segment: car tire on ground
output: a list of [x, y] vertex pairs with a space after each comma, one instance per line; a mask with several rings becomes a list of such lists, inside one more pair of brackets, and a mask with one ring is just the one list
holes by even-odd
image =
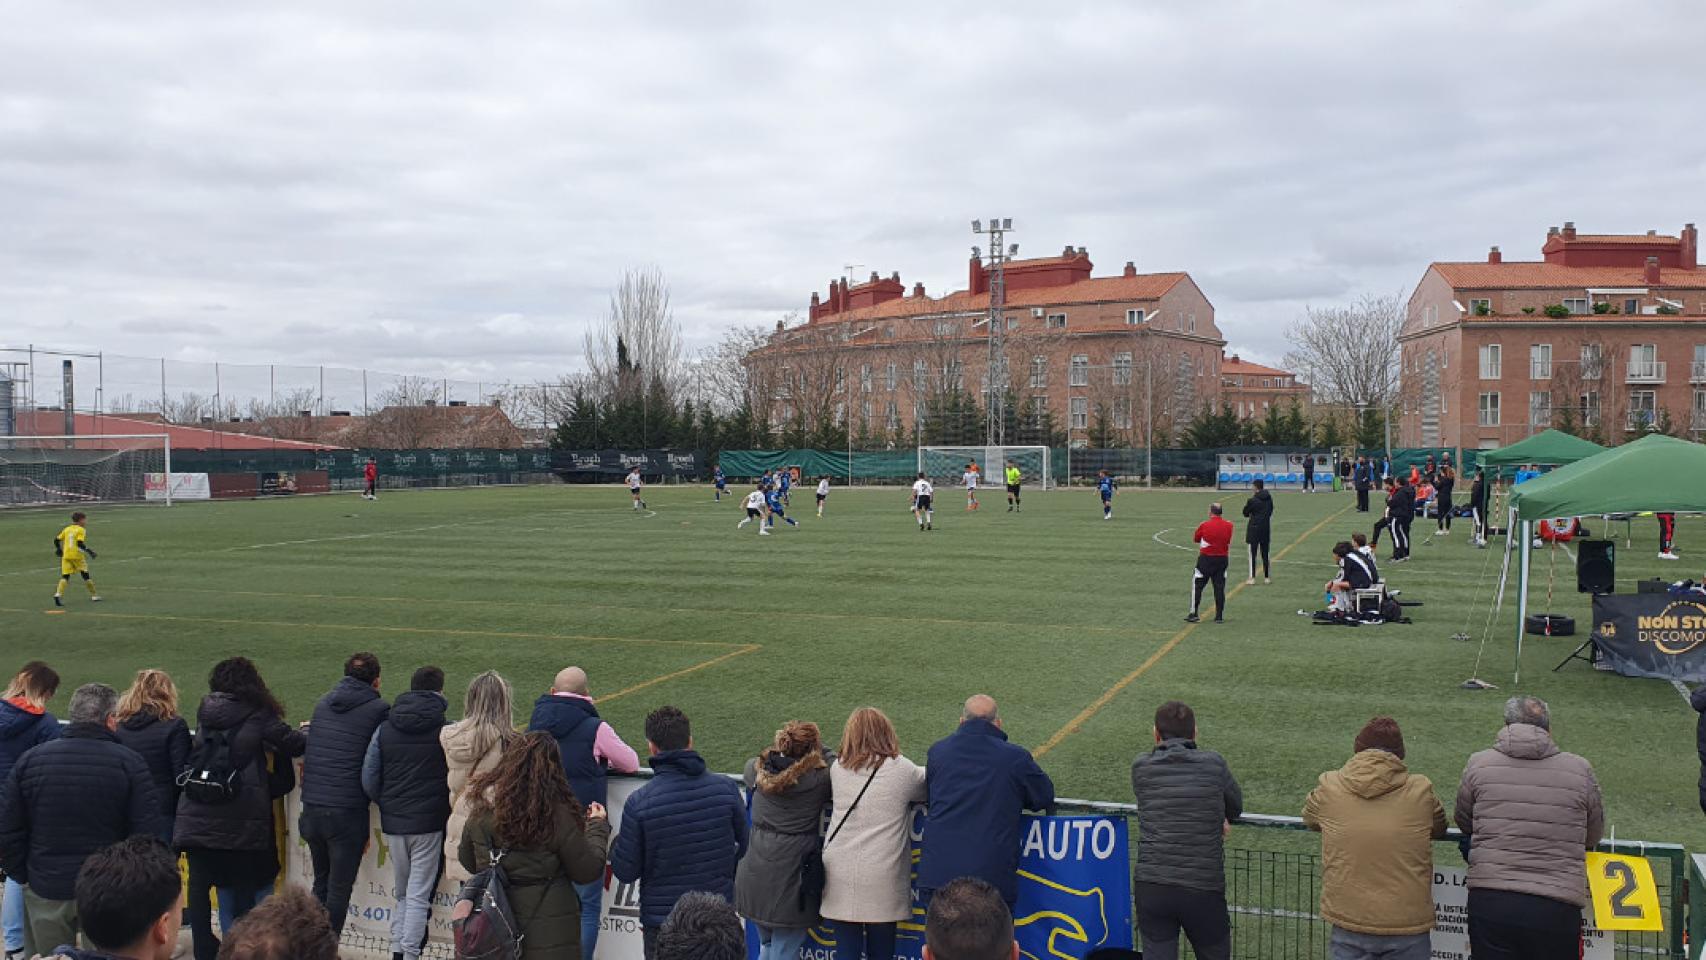
[[1558, 614], [1544, 613], [1537, 613], [1526, 616], [1524, 625], [1525, 633], [1532, 635], [1570, 636], [1575, 634], [1575, 622], [1573, 617]]

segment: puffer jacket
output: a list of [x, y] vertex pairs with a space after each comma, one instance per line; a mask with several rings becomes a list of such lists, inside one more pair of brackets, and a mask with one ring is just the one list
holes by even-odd
[[31, 707], [21, 699], [0, 701], [0, 784], [4, 783], [17, 759], [30, 748], [58, 737], [62, 727], [51, 713]]
[[442, 694], [430, 691], [409, 691], [399, 695], [386, 721], [379, 726], [370, 742], [363, 769], [363, 791], [379, 805], [382, 832], [393, 835], [418, 835], [443, 831], [451, 813], [448, 770], [441, 739], [448, 703]]
[[1690, 699], [1691, 706], [1702, 714], [1697, 721], [1697, 751], [1701, 765], [1701, 771], [1699, 781], [1699, 800], [1702, 811], [1706, 813], [1706, 685], [1701, 685], [1692, 692]]
[[768, 751], [765, 756], [748, 761], [743, 779], [751, 796], [751, 838], [736, 872], [734, 906], [741, 916], [770, 927], [798, 928], [814, 925], [819, 918], [818, 902], [801, 906], [800, 866], [807, 853], [819, 849], [824, 810], [833, 799], [828, 767], [834, 756], [826, 752], [813, 753], [797, 760]]
[[186, 765], [191, 750], [191, 739], [187, 723], [181, 716], [165, 720], [151, 714], [136, 714], [120, 723], [115, 733], [119, 741], [140, 755], [147, 764], [155, 786], [156, 805], [166, 822], [166, 835], [170, 833], [178, 801], [177, 777]]
[[548, 692], [536, 699], [527, 730], [545, 730], [557, 741], [566, 776], [578, 801], [584, 804], [595, 802], [603, 804], [607, 798], [607, 780], [606, 765], [594, 756], [595, 741], [603, 723], [592, 701], [578, 697], [560, 696]]
[[249, 704], [223, 692], [206, 695], [197, 711], [197, 732], [231, 731], [231, 761], [241, 773], [238, 794], [229, 803], [208, 805], [183, 797], [178, 804], [173, 841], [178, 849], [272, 851], [276, 846], [273, 807], [274, 792], [267, 768], [269, 753], [275, 764], [286, 764], [303, 754], [307, 742], [304, 734], [285, 723], [275, 712]]
[[1023, 810], [1052, 810], [1055, 802], [1054, 784], [1025, 748], [1009, 742], [1004, 730], [986, 718], [965, 719], [954, 732], [932, 745], [927, 753], [926, 780], [929, 815], [926, 831], [929, 837], [917, 869], [918, 887], [937, 890], [958, 877], [973, 876], [991, 883], [1011, 905], [1016, 899]]
[[[556, 829], [551, 847], [543, 849], [520, 848], [504, 851], [502, 866], [509, 884], [507, 890], [514, 916], [524, 935], [520, 960], [548, 960], [579, 955], [581, 928], [579, 898], [571, 883], [588, 883], [601, 878], [609, 839], [609, 824], [603, 820], [584, 822], [566, 805], [555, 810]], [[490, 816], [472, 818], [458, 845], [458, 862], [467, 872], [487, 869], [495, 839]]]
[[35, 894], [48, 900], [73, 900], [77, 873], [86, 857], [103, 847], [134, 835], [157, 836], [163, 831], [146, 762], [99, 723], [73, 723], [56, 740], [38, 747], [19, 759], [0, 793], [0, 863], [13, 878], [28, 885]]
[[629, 796], [624, 807], [620, 830], [611, 849], [610, 866], [615, 878], [627, 882], [640, 881], [641, 921], [644, 926], [661, 927], [679, 897], [688, 892], [705, 891], [733, 900], [735, 870], [748, 845], [747, 813], [738, 786], [726, 777], [708, 772], [705, 761], [692, 749], [660, 752], [649, 759], [656, 776]]
[[1446, 815], [1427, 777], [1410, 773], [1401, 758], [1384, 750], [1372, 749], [1356, 753], [1341, 769], [1321, 774], [1318, 786], [1308, 796], [1302, 817], [1307, 827], [1322, 834], [1323, 877], [1320, 904], [1322, 917], [1341, 929], [1374, 936], [1412, 935], [1428, 932], [1434, 925], [1432, 841], [1446, 837]]
[[1183, 887], [1221, 893], [1225, 888], [1223, 823], [1237, 820], [1242, 815], [1242, 792], [1220, 754], [1198, 748], [1192, 739], [1166, 739], [1151, 751], [1137, 756], [1130, 773], [1138, 810], [1139, 840], [1134, 875], [1135, 882]]
[[1241, 509], [1243, 516], [1247, 518], [1246, 529], [1246, 543], [1258, 543], [1270, 537], [1270, 521], [1275, 506], [1270, 492], [1264, 489], [1254, 492]]
[[1467, 886], [1542, 896], [1580, 907], [1588, 902], [1584, 853], [1598, 844], [1603, 834], [1602, 794], [1591, 766], [1584, 758], [1560, 750], [1546, 729], [1527, 724], [1509, 724], [1499, 732], [1493, 749], [1477, 752], [1468, 760], [1457, 795], [1454, 816], [1457, 826], [1472, 835]]
[[370, 802], [361, 785], [361, 774], [366, 752], [374, 731], [388, 716], [390, 708], [371, 685], [351, 677], [344, 677], [316, 705], [313, 712], [303, 764], [301, 801], [304, 806], [344, 809], [366, 810]]

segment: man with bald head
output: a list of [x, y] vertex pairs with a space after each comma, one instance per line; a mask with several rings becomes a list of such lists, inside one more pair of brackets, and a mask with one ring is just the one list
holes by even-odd
[[[586, 672], [577, 666], [566, 667], [557, 674], [550, 690], [536, 700], [527, 729], [549, 732], [559, 744], [563, 766], [576, 798], [583, 806], [591, 802], [606, 803], [606, 770], [631, 774], [639, 770], [638, 756], [599, 715], [592, 699]], [[594, 881], [575, 885], [581, 901], [581, 955], [584, 960], [592, 958], [601, 922], [602, 882]]]
[[961, 877], [976, 877], [994, 886], [1011, 909], [1017, 898], [1017, 873], [1021, 848], [1021, 816], [1024, 810], [1052, 810], [1055, 801], [1054, 786], [1026, 749], [1008, 742], [994, 698], [979, 693], [966, 700], [957, 731], [930, 747], [926, 771], [928, 803], [927, 837], [916, 876], [921, 898], [927, 906], [934, 891]]

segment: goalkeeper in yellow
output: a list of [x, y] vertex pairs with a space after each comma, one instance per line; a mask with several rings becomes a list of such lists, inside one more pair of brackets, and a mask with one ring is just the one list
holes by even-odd
[[54, 596], [56, 606], [63, 606], [64, 591], [73, 574], [79, 574], [88, 590], [92, 601], [100, 601], [88, 569], [88, 559], [96, 557], [96, 552], [87, 544], [86, 515], [80, 511], [71, 515], [71, 523], [62, 529], [54, 540], [54, 548], [61, 561], [61, 577]]

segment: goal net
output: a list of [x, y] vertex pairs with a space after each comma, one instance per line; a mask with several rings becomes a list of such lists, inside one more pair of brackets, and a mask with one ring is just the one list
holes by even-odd
[[0, 436], [0, 508], [102, 502], [170, 502], [170, 451], [167, 436], [153, 435]]
[[918, 467], [936, 486], [954, 486], [959, 484], [970, 463], [976, 463], [979, 474], [979, 487], [1004, 487], [1004, 470], [1009, 461], [1022, 471], [1022, 484], [1031, 488], [1051, 489], [1056, 486], [1051, 470], [1051, 450], [1045, 446], [931, 446], [918, 449]]

